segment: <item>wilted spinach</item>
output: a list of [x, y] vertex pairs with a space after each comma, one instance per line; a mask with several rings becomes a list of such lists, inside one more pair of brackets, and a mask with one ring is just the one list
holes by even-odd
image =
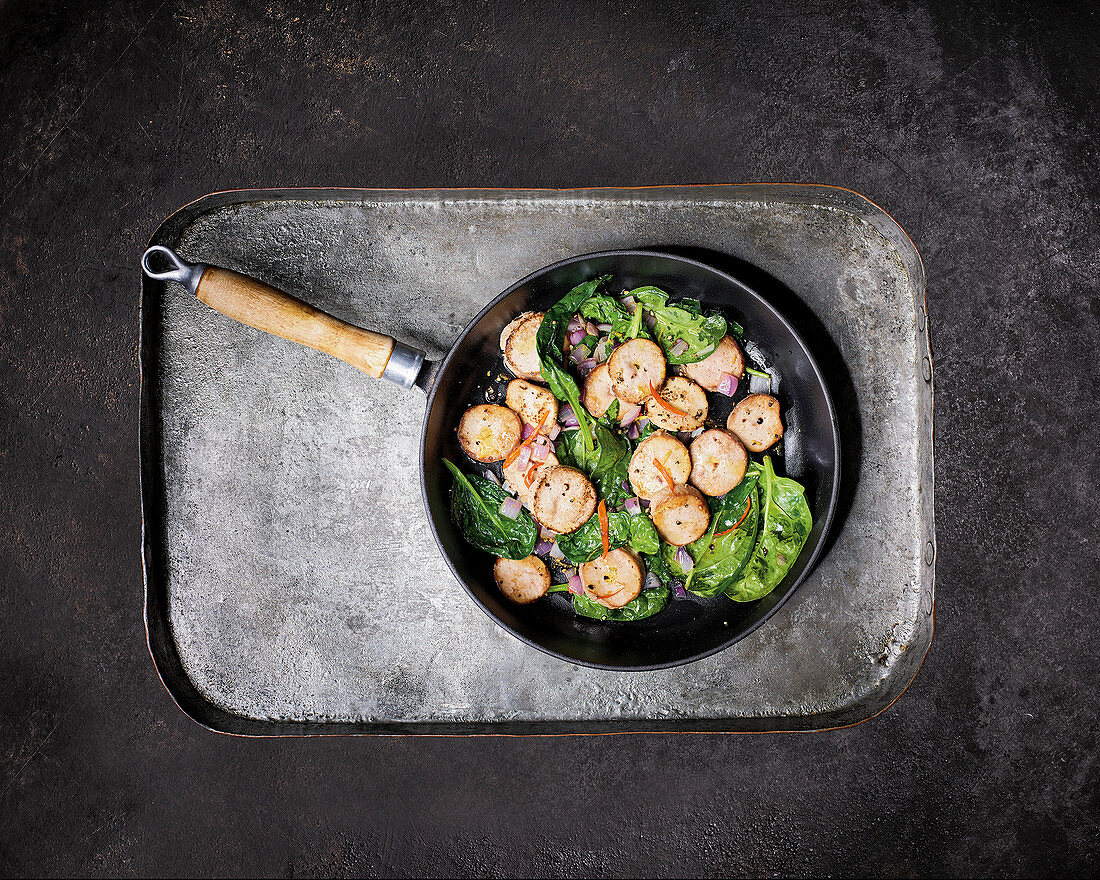
[[[727, 320], [719, 314], [703, 315], [699, 301], [686, 299], [672, 305], [668, 304], [668, 294], [657, 287], [647, 286], [629, 292], [653, 315], [655, 320], [654, 331], [670, 365], [700, 362], [712, 353], [727, 331]], [[688, 346], [686, 351], [679, 355], [673, 355], [672, 350], [678, 340], [683, 340]]]
[[616, 622], [622, 622], [640, 620], [661, 612], [667, 604], [669, 597], [669, 589], [663, 585], [655, 588], [644, 590], [635, 599], [618, 609], [609, 609], [591, 599], [586, 595], [572, 595], [574, 611], [579, 615], [591, 618]]
[[[627, 546], [640, 554], [653, 554], [659, 551], [659, 538], [651, 521], [644, 515], [632, 515], [624, 511], [613, 511], [608, 513], [609, 550]], [[602, 536], [597, 511], [577, 530], [567, 535], [559, 535], [556, 542], [566, 559], [577, 565], [593, 560], [603, 553]]]
[[499, 485], [480, 476], [463, 474], [452, 462], [444, 458], [443, 462], [456, 478], [451, 491], [451, 512], [453, 520], [465, 539], [472, 545], [493, 555], [516, 559], [521, 559], [533, 554], [537, 541], [537, 528], [530, 515], [523, 509], [513, 521], [500, 512], [500, 505], [509, 497]]
[[669, 548], [673, 554], [676, 548], [659, 539], [658, 544], [658, 551], [651, 555], [645, 555], [645, 562], [648, 572], [655, 574], [664, 586], [670, 587], [674, 581], [679, 581], [679, 576], [672, 571], [665, 558]]
[[536, 338], [541, 373], [554, 395], [560, 400], [570, 404], [580, 425], [581, 441], [587, 452], [591, 452], [593, 447], [591, 419], [581, 404], [578, 385], [572, 375], [565, 369], [563, 361], [563, 348], [568, 322], [584, 302], [594, 295], [600, 286], [612, 276], [606, 275], [585, 282], [576, 286], [547, 311], [540, 325]]
[[652, 522], [646, 514], [630, 515], [630, 537], [629, 542], [632, 549], [648, 558], [659, 554], [661, 540]]
[[[711, 522], [706, 534], [685, 548], [695, 564], [685, 579], [685, 588], [696, 595], [707, 597], [717, 596], [734, 583], [744, 568], [755, 546], [759, 516], [759, 504], [756, 492], [760, 469], [754, 464], [739, 485], [722, 497], [708, 499], [711, 509]], [[681, 566], [675, 560], [675, 547], [666, 552], [666, 561], [674, 572], [682, 574]], [[729, 532], [740, 520], [740, 525], [733, 531]]]
[[753, 601], [767, 595], [781, 582], [795, 561], [808, 539], [812, 524], [812, 517], [801, 484], [791, 479], [776, 476], [769, 456], [764, 456], [760, 480], [760, 504], [761, 508], [759, 534], [751, 556], [739, 578], [724, 591], [733, 601], [744, 602]]
[[630, 443], [614, 431], [601, 419], [595, 423], [590, 445], [585, 447], [583, 429], [564, 432], [559, 438], [557, 445], [557, 455], [561, 463], [574, 467], [585, 472], [596, 486], [600, 496], [608, 506], [617, 507], [632, 493], [623, 486], [628, 477], [628, 467], [631, 454]]
[[641, 324], [642, 313], [638, 307], [633, 313], [628, 311], [614, 298], [604, 295], [594, 295], [579, 306], [578, 311], [583, 318], [596, 323], [610, 325], [609, 337], [613, 346], [632, 338], [651, 338]]
[[608, 407], [602, 418], [606, 423], [614, 424], [619, 420], [620, 402], [619, 398], [615, 398]]

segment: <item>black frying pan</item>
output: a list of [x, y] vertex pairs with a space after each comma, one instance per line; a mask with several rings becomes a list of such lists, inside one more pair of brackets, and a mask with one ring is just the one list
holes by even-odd
[[[158, 246], [145, 251], [141, 266], [151, 277], [182, 282], [205, 303], [242, 322], [337, 356], [367, 373], [409, 387], [416, 384], [429, 393], [420, 453], [422, 491], [433, 533], [450, 568], [475, 601], [503, 628], [533, 647], [560, 658], [588, 666], [620, 670], [647, 670], [679, 665], [710, 655], [740, 640], [770, 617], [806, 577], [821, 553], [838, 497], [840, 454], [837, 419], [825, 381], [808, 348], [787, 320], [760, 296], [729, 275], [692, 259], [649, 251], [611, 251], [570, 258], [534, 272], [499, 295], [470, 322], [441, 362], [425, 362], [423, 353], [376, 333], [348, 325], [264, 284], [228, 270], [186, 263], [168, 249]], [[466, 543], [452, 525], [449, 510], [450, 476], [440, 461], [444, 457], [469, 466], [458, 445], [455, 428], [466, 407], [485, 401], [487, 375], [505, 374], [499, 347], [499, 333], [518, 313], [547, 309], [576, 284], [602, 274], [611, 274], [610, 291], [653, 284], [670, 292], [672, 298], [693, 297], [735, 319], [745, 327], [745, 335], [781, 377], [778, 393], [786, 427], [782, 470], [805, 485], [814, 523], [808, 542], [784, 581], [766, 597], [753, 603], [734, 603], [725, 598], [673, 600], [661, 613], [638, 622], [608, 623], [575, 616], [565, 594], [553, 594], [529, 605], [517, 605], [504, 598], [493, 581], [491, 557]], [[158, 252], [172, 265], [168, 270], [155, 270], [149, 259]]]

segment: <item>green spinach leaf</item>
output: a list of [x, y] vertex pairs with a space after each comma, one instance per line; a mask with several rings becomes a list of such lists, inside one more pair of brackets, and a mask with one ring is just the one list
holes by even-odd
[[595, 440], [599, 455], [597, 460], [589, 475], [596, 485], [600, 496], [609, 507], [619, 507], [633, 493], [628, 488], [628, 469], [631, 451], [629, 442], [602, 423], [597, 423], [595, 430]]
[[640, 337], [651, 338], [641, 325], [642, 314], [637, 306], [634, 313], [629, 312], [614, 298], [604, 295], [595, 295], [588, 298], [579, 308], [580, 315], [587, 320], [600, 324], [606, 324], [612, 326], [609, 335], [612, 345], [616, 345], [628, 339]]
[[575, 379], [564, 367], [563, 347], [568, 322], [584, 302], [594, 295], [598, 289], [611, 275], [592, 279], [576, 286], [547, 311], [540, 325], [536, 338], [536, 345], [540, 360], [540, 371], [553, 394], [560, 400], [570, 404], [580, 425], [581, 441], [587, 451], [591, 452], [593, 443], [591, 435], [592, 426], [590, 417], [580, 402], [580, 391]]
[[594, 483], [600, 496], [610, 508], [618, 507], [633, 493], [624, 487], [624, 481], [628, 487], [628, 467], [631, 454], [630, 443], [614, 431], [602, 420], [595, 422], [590, 444], [586, 449], [582, 430], [563, 431], [557, 442], [557, 455], [560, 463], [582, 470]]
[[632, 515], [630, 515], [629, 528], [630, 535], [629, 544], [633, 550], [647, 558], [655, 556], [659, 554], [661, 540], [652, 522], [646, 514]]
[[596, 619], [617, 622], [640, 620], [658, 613], [666, 607], [669, 597], [669, 591], [667, 587], [662, 586], [657, 588], [642, 591], [637, 598], [618, 609], [609, 609], [591, 599], [585, 595], [573, 595], [574, 610], [578, 615]]
[[453, 520], [465, 539], [477, 548], [494, 555], [514, 559], [521, 559], [533, 554], [537, 541], [537, 528], [530, 515], [522, 509], [514, 521], [500, 513], [500, 506], [508, 496], [500, 486], [489, 480], [476, 475], [467, 476], [445, 457], [443, 461], [455, 478], [451, 494], [451, 512]]
[[[613, 511], [608, 513], [609, 550], [629, 546], [639, 554], [657, 553], [659, 539], [652, 523], [644, 514], [632, 515], [624, 511]], [[597, 511], [577, 530], [567, 535], [558, 535], [557, 544], [567, 560], [576, 565], [593, 560], [602, 554], [602, 537]]]
[[655, 574], [664, 586], [671, 587], [673, 580], [678, 580], [680, 576], [672, 571], [665, 557], [670, 552], [675, 553], [676, 548], [658, 538], [658, 552], [644, 557], [648, 572]]
[[[759, 504], [757, 496], [758, 469], [754, 464], [740, 484], [721, 498], [708, 498], [711, 509], [711, 523], [706, 534], [685, 548], [695, 564], [685, 581], [685, 588], [699, 596], [708, 597], [719, 595], [735, 582], [747, 563], [756, 542], [759, 517]], [[674, 570], [681, 571], [673, 556], [669, 561]], [[737, 528], [729, 532], [740, 521]]]
[[[659, 288], [648, 286], [631, 291], [631, 295], [652, 314], [656, 322], [653, 329], [669, 364], [685, 364], [701, 361], [711, 354], [727, 331], [727, 321], [719, 314], [704, 315], [698, 300], [684, 300], [672, 305], [668, 304], [669, 295]], [[687, 343], [687, 350], [681, 355], [672, 355], [672, 350], [679, 339]]]
[[760, 481], [760, 519], [759, 534], [751, 556], [737, 580], [725, 590], [726, 595], [738, 602], [754, 601], [767, 595], [781, 582], [794, 563], [808, 539], [812, 524], [812, 516], [805, 498], [804, 488], [794, 480], [776, 476], [770, 456], [764, 456]]

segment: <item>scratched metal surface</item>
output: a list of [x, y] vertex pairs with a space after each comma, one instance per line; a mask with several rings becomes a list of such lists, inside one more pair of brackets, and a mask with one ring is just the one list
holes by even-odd
[[385, 330], [439, 358], [480, 306], [522, 275], [571, 254], [640, 245], [691, 248], [741, 266], [751, 286], [807, 316], [801, 327], [830, 375], [844, 430], [844, 495], [829, 552], [801, 588], [766, 625], [724, 652], [687, 666], [647, 673], [615, 673], [574, 666], [531, 649], [495, 626], [454, 580], [435, 546], [422, 508], [416, 467], [424, 394], [370, 380], [341, 362], [232, 322], [189, 297], [178, 285], [143, 281], [142, 456], [147, 619], [151, 652], [163, 680], [183, 710], [213, 729], [242, 734], [356, 733], [533, 733], [673, 729], [720, 730], [812, 729], [857, 722], [887, 707], [912, 679], [931, 641], [934, 568], [930, 360], [921, 262], [908, 239], [886, 214], [854, 193], [829, 187], [755, 186], [586, 191], [262, 191], [215, 194], [176, 212], [153, 237], [189, 258], [251, 273], [359, 325]]

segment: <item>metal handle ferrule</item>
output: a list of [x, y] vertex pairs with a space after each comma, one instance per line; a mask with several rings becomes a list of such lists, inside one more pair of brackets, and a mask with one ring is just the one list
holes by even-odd
[[[156, 245], [148, 248], [141, 257], [141, 267], [145, 274], [153, 279], [175, 281], [184, 285], [192, 295], [196, 294], [199, 282], [206, 268], [206, 264], [186, 262], [173, 250], [164, 246]], [[151, 255], [158, 255], [166, 259], [170, 267], [166, 270], [158, 270], [153, 268], [150, 263]]]

